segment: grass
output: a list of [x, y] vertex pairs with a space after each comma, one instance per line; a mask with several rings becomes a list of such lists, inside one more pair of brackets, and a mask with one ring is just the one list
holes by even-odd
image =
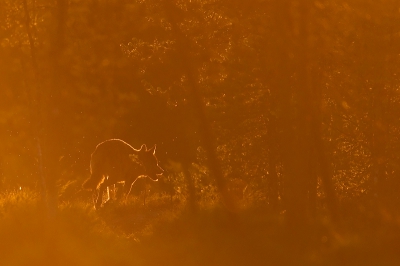
[[144, 207], [141, 199], [131, 197], [127, 202], [113, 202], [96, 211], [90, 200], [82, 198], [72, 201], [65, 201], [59, 204], [57, 216], [49, 217], [42, 207], [39, 195], [33, 191], [17, 190], [0, 194], [0, 235], [1, 265], [342, 265], [399, 265], [400, 261], [400, 229], [399, 219], [382, 219], [380, 223], [369, 223], [365, 221], [346, 219], [340, 229], [334, 228], [327, 217], [322, 215], [306, 228], [298, 235], [287, 231], [284, 222], [284, 214], [274, 215], [262, 204], [248, 206], [235, 215], [228, 213], [220, 206], [203, 204], [197, 212], [186, 211], [184, 201], [154, 195], [148, 198]]

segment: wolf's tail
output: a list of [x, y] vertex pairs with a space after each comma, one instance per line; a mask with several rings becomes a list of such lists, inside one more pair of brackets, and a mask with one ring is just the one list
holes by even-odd
[[101, 182], [103, 178], [104, 177], [100, 174], [94, 174], [92, 173], [91, 177], [84, 181], [83, 185], [81, 186], [85, 189], [96, 189]]

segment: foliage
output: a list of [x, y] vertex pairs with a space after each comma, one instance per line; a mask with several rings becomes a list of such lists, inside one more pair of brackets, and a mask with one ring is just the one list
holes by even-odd
[[[33, 191], [5, 191], [0, 197], [0, 235], [3, 240], [0, 246], [3, 251], [2, 260], [5, 265], [41, 265], [45, 264], [72, 265], [85, 265], [93, 263], [100, 265], [116, 264], [125, 265], [133, 264], [144, 265], [205, 265], [243, 265], [243, 263], [260, 264], [268, 263], [298, 265], [336, 265], [346, 262], [352, 264], [374, 265], [381, 263], [394, 266], [399, 260], [397, 252], [393, 247], [398, 243], [398, 234], [388, 228], [398, 227], [398, 222], [388, 219], [380, 226], [373, 223], [371, 219], [366, 217], [370, 223], [363, 222], [362, 227], [354, 221], [346, 221], [345, 231], [339, 233], [334, 231], [331, 223], [323, 217], [304, 233], [307, 237], [305, 241], [297, 242], [285, 229], [282, 217], [269, 215], [264, 206], [247, 208], [234, 218], [220, 207], [208, 207], [196, 213], [184, 211], [181, 204], [171, 204], [168, 200], [164, 201], [156, 197], [150, 199], [145, 207], [141, 201], [131, 200], [125, 203], [113, 203], [105, 207], [100, 211], [95, 211], [89, 202], [82, 200], [60, 204], [56, 220], [48, 220], [41, 214], [38, 194]], [[372, 234], [359, 233], [376, 227], [381, 228]]]
[[[371, 245], [375, 236], [389, 249], [390, 231], [397, 237], [400, 181], [399, 58], [400, 31], [397, 27], [400, 16], [397, 0], [306, 1], [238, 0], [146, 0], [128, 1], [106, 0], [26, 0], [20, 1], [0, 0], [0, 179], [1, 239], [24, 238], [22, 252], [39, 257], [46, 253], [46, 244], [28, 248], [35, 242], [47, 243], [46, 223], [53, 204], [59, 217], [60, 251], [74, 254], [77, 264], [117, 260], [117, 250], [121, 247], [121, 264], [152, 258], [153, 263], [160, 265], [161, 257], [151, 256], [150, 245], [156, 245], [172, 264], [216, 264], [225, 259], [231, 262], [227, 251], [237, 253], [243, 246], [232, 237], [225, 214], [218, 209], [221, 195], [208, 165], [202, 127], [191, 94], [193, 78], [213, 136], [212, 140], [228, 190], [239, 206], [237, 215], [244, 219], [244, 232], [257, 240], [254, 249], [243, 256], [242, 260], [256, 257], [264, 245], [268, 251], [262, 258], [275, 258], [280, 262], [286, 252], [294, 252], [283, 233], [275, 235], [260, 224], [285, 231], [282, 219], [289, 224], [301, 224], [297, 230], [315, 222], [321, 230], [334, 231], [325, 219], [333, 218], [335, 200], [347, 232], [335, 239], [328, 248], [319, 242], [310, 244], [305, 263], [328, 263], [329, 259], [339, 263], [355, 254], [357, 261], [368, 248], [360, 239]], [[145, 142], [149, 147], [157, 143], [157, 156], [166, 173], [158, 183], [136, 182], [129, 199], [101, 212], [91, 210], [92, 194], [81, 189], [81, 183], [88, 177], [90, 156], [97, 144], [109, 138], [121, 138], [137, 148]], [[192, 198], [198, 206], [198, 216], [181, 212]], [[0, 247], [10, 250], [9, 262], [11, 266], [18, 241]], [[181, 242], [175, 251], [169, 243], [176, 235]], [[128, 222], [144, 216], [137, 230]], [[137, 243], [143, 232], [152, 232], [145, 242]], [[143, 257], [128, 255], [132, 249], [144, 253]], [[279, 247], [275, 257], [272, 241], [277, 241]], [[163, 214], [161, 218], [151, 213], [152, 207]], [[325, 237], [318, 229], [307, 233]], [[224, 252], [222, 238], [230, 243]], [[214, 243], [208, 239], [213, 234], [219, 239]], [[218, 250], [219, 257], [213, 260], [213, 250]], [[84, 256], [82, 249], [94, 248]], [[208, 255], [201, 258], [196, 248]], [[250, 236], [242, 242], [250, 246]], [[301, 258], [297, 252], [292, 258]], [[178, 259], [183, 253], [189, 256]]]

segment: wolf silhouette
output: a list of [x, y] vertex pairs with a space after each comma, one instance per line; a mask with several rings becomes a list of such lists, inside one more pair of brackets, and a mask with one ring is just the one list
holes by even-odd
[[164, 171], [158, 164], [158, 160], [155, 155], [156, 145], [148, 150], [144, 143], [139, 150], [135, 149], [130, 145], [122, 140], [118, 139], [112, 139], [99, 143], [91, 155], [90, 168], [91, 176], [83, 184], [83, 188], [88, 189], [98, 189], [99, 191], [95, 204], [95, 208], [98, 208], [102, 206], [103, 193], [106, 188], [108, 193], [108, 187], [117, 183], [124, 182], [123, 190], [123, 194], [129, 195], [129, 193], [134, 182], [140, 177], [147, 177], [154, 181], [158, 181], [158, 176], [162, 175]]

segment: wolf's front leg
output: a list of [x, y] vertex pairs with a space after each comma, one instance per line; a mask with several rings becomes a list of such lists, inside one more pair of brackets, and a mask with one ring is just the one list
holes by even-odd
[[125, 181], [124, 187], [124, 191], [125, 199], [127, 199], [129, 194], [130, 194], [131, 190], [133, 185], [137, 179], [138, 178], [130, 178]]
[[95, 205], [95, 209], [97, 209], [101, 207], [103, 195], [104, 190], [107, 186], [106, 187], [105, 183], [101, 183], [103, 184], [100, 184], [99, 188], [99, 192]]

